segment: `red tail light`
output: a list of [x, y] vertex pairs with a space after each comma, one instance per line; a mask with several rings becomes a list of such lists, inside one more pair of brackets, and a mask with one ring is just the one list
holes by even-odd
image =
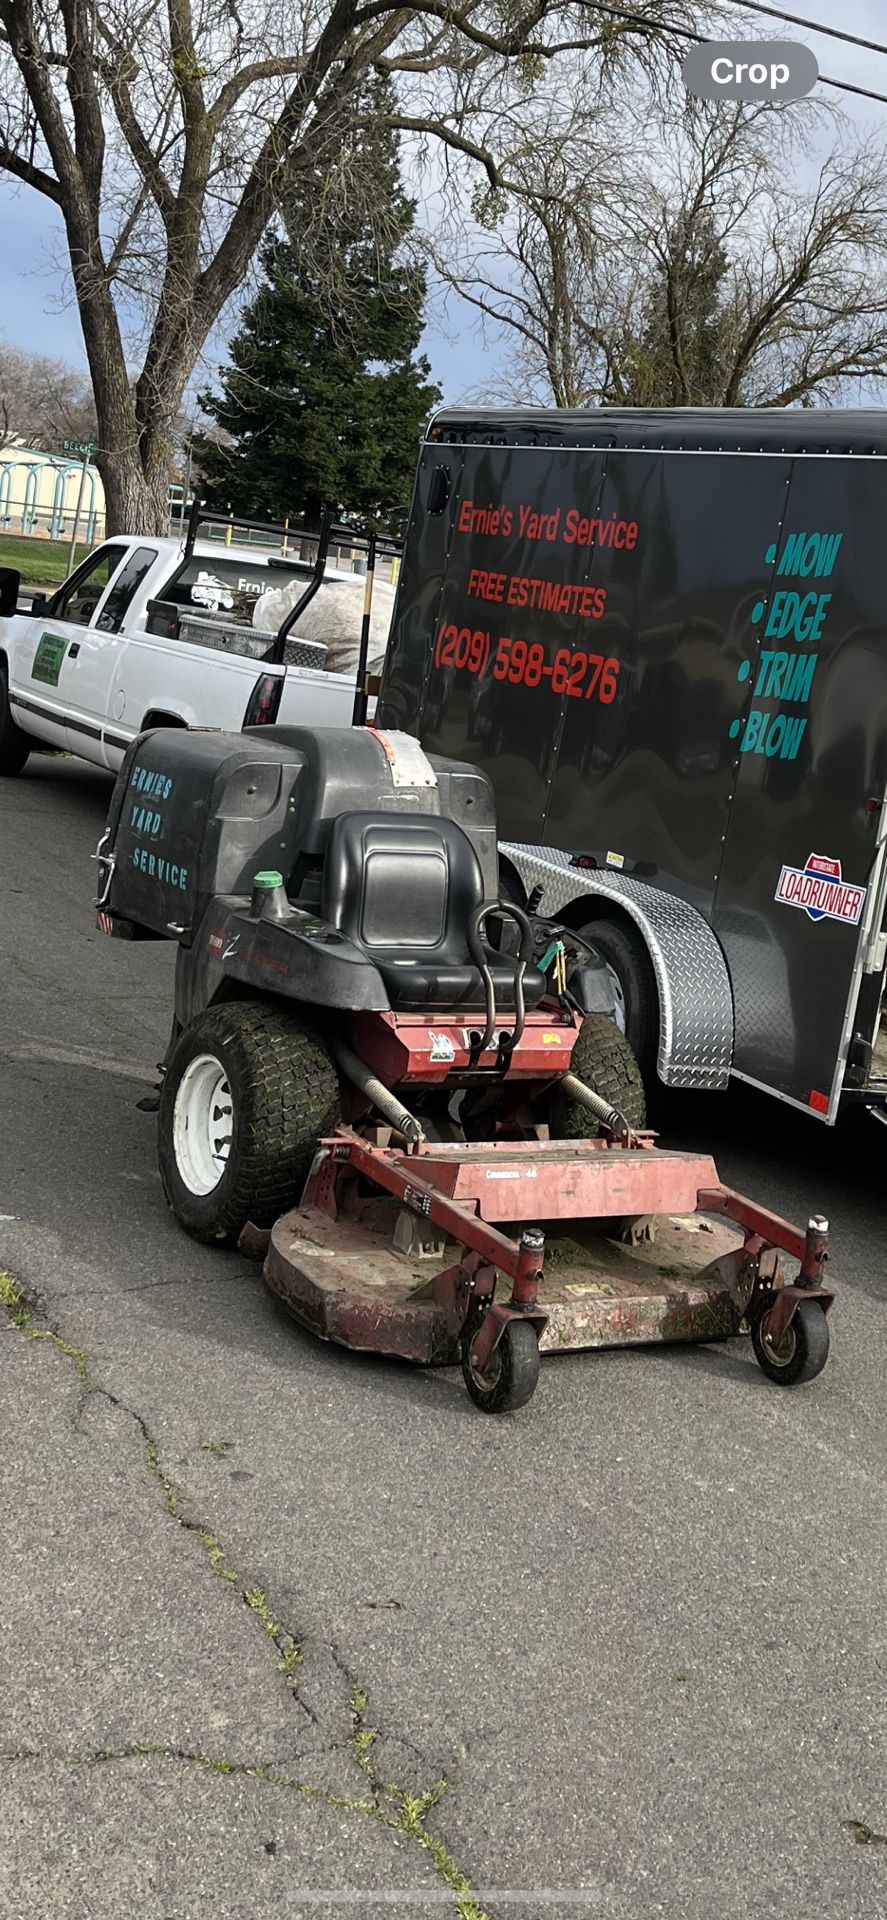
[[251, 695], [242, 724], [243, 729], [255, 726], [273, 725], [276, 721], [280, 705], [284, 680], [284, 675], [263, 674], [257, 681]]

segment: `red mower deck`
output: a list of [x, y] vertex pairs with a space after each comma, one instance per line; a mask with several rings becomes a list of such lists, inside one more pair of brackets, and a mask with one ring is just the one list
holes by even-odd
[[[662, 1150], [641, 1135], [635, 1145], [595, 1141], [444, 1145], [425, 1142], [413, 1151], [376, 1145], [344, 1128], [322, 1143], [300, 1205], [281, 1217], [273, 1228], [265, 1265], [265, 1279], [300, 1321], [323, 1339], [424, 1364], [462, 1362], [469, 1385], [489, 1377], [504, 1330], [517, 1319], [532, 1324], [541, 1352], [670, 1341], [701, 1341], [734, 1337], [748, 1317], [777, 1360], [800, 1302], [815, 1302], [826, 1312], [832, 1300], [819, 1283], [826, 1254], [826, 1223], [815, 1220], [805, 1234], [721, 1186], [711, 1156]], [[798, 1284], [790, 1284], [779, 1267], [780, 1250], [799, 1260]]]

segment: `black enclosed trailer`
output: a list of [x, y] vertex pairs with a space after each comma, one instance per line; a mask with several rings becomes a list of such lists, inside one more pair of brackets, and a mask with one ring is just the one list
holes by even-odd
[[887, 944], [887, 415], [877, 411], [445, 411], [434, 418], [422, 449], [378, 713], [379, 724], [415, 731], [427, 751], [477, 763], [497, 787], [503, 870], [517, 891], [544, 888], [543, 911], [591, 934], [607, 956], [630, 1039], [667, 1085], [719, 1089], [734, 1074], [832, 1123], [848, 1098], [887, 1107], [887, 1037], [878, 1038]]

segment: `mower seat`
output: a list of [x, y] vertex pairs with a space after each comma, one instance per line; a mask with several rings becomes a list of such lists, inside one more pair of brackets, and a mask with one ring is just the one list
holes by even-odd
[[[339, 815], [332, 824], [324, 863], [320, 916], [368, 954], [383, 979], [392, 1009], [404, 1011], [482, 1009], [486, 1001], [481, 973], [469, 956], [466, 933], [471, 914], [483, 901], [482, 875], [476, 852], [464, 830], [448, 818], [424, 815], [351, 812]], [[513, 1007], [514, 963], [485, 948], [495, 988], [497, 1004], [506, 1020]], [[543, 974], [528, 967], [523, 985], [526, 1007], [535, 1007], [546, 988]]]

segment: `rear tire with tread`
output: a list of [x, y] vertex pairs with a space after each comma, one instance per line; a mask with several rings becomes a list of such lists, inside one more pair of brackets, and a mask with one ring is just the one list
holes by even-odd
[[[642, 1130], [647, 1120], [643, 1078], [632, 1048], [615, 1023], [605, 1015], [590, 1012], [584, 1018], [571, 1056], [571, 1070], [622, 1115], [632, 1129]], [[555, 1084], [551, 1098], [551, 1137], [562, 1139], [594, 1139], [602, 1130], [590, 1112]]]
[[30, 738], [18, 727], [13, 719], [9, 699], [8, 670], [4, 662], [0, 662], [0, 776], [16, 776], [22, 771], [30, 755], [32, 744]]
[[655, 1078], [660, 1016], [659, 998], [653, 966], [645, 944], [638, 931], [616, 919], [601, 917], [582, 926], [578, 931], [600, 954], [618, 983], [623, 1005], [624, 1031], [644, 1075], [652, 1083]]
[[[235, 1244], [247, 1222], [269, 1229], [282, 1212], [298, 1203], [320, 1137], [333, 1130], [340, 1120], [339, 1086], [335, 1067], [320, 1032], [305, 1021], [266, 1001], [234, 1001], [206, 1009], [179, 1037], [164, 1077], [158, 1116], [158, 1155], [162, 1184], [171, 1209], [190, 1236], [206, 1243]], [[176, 1100], [189, 1067], [206, 1057], [220, 1065], [231, 1101], [230, 1142], [219, 1179], [209, 1192], [195, 1192], [183, 1174], [181, 1150], [183, 1114]]]

